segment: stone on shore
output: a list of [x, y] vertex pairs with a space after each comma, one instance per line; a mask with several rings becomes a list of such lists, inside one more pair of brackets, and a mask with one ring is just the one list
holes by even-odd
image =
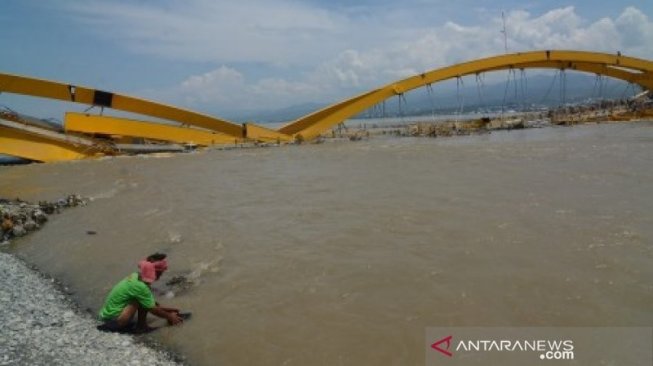
[[61, 209], [71, 207], [84, 206], [87, 204], [87, 200], [77, 195], [72, 194], [53, 202], [42, 201], [37, 204], [32, 204], [18, 199], [14, 200], [0, 199], [0, 243], [7, 243], [14, 237], [21, 237], [26, 235], [30, 232], [39, 229], [48, 219], [49, 214], [59, 213]]

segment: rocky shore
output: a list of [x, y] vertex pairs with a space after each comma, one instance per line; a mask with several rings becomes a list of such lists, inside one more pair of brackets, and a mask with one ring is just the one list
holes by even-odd
[[[170, 354], [150, 347], [134, 336], [102, 332], [96, 329], [98, 323], [92, 314], [81, 311], [72, 300], [68, 298], [54, 279], [47, 278], [19, 259], [9, 254], [0, 252], [0, 277], [3, 281], [0, 290], [0, 366], [9, 365], [179, 365]], [[25, 235], [37, 229], [47, 221], [47, 216], [66, 207], [85, 205], [87, 201], [78, 196], [72, 195], [52, 203], [44, 202], [32, 204], [18, 200], [0, 200], [0, 218], [2, 218], [2, 227], [0, 231], [0, 242], [7, 244], [10, 239]]]
[[48, 215], [59, 213], [62, 209], [70, 207], [83, 206], [87, 205], [87, 200], [77, 195], [71, 195], [53, 202], [42, 201], [37, 204], [33, 204], [17, 199], [14, 200], [0, 199], [0, 244], [7, 245], [12, 238], [25, 236], [30, 232], [38, 229], [48, 221]]

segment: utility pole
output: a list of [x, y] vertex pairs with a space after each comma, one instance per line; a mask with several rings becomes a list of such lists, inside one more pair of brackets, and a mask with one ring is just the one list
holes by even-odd
[[505, 53], [508, 53], [508, 42], [507, 38], [508, 38], [507, 34], [506, 25], [506, 21], [504, 11], [502, 11], [502, 19], [503, 27], [501, 31], [502, 35], [503, 33], [504, 41], [504, 47]]

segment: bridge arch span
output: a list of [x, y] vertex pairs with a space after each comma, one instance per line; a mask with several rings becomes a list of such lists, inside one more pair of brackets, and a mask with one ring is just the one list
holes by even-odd
[[521, 53], [508, 54], [475, 60], [437, 69], [394, 82], [343, 101], [339, 102], [300, 118], [280, 128], [279, 132], [289, 135], [299, 136], [306, 140], [311, 140], [333, 126], [385, 100], [417, 88], [449, 79], [487, 72], [511, 69], [531, 69], [538, 68], [565, 69], [598, 74], [637, 84], [648, 90], [653, 90], [653, 62], [623, 55], [581, 51], [547, 50]]

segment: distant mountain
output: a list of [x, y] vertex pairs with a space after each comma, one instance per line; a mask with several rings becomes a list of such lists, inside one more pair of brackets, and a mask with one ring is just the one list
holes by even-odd
[[263, 124], [268, 123], [275, 123], [291, 121], [317, 110], [324, 108], [328, 104], [324, 103], [304, 103], [279, 109], [271, 110], [256, 111], [236, 114], [233, 118], [236, 120], [246, 122], [254, 122]]

